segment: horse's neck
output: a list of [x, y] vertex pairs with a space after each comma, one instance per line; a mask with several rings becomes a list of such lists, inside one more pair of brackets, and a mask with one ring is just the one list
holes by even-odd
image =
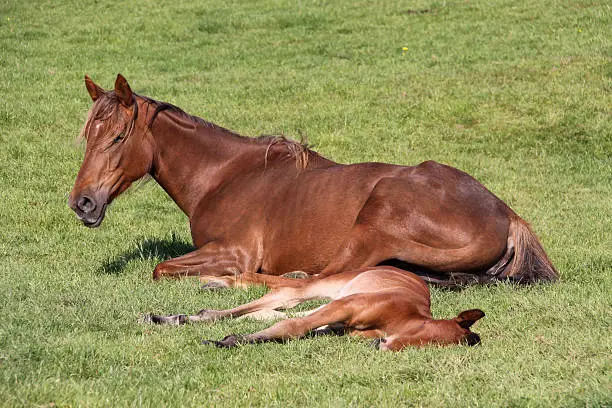
[[232, 162], [236, 160], [247, 144], [246, 139], [214, 125], [207, 126], [172, 113], [159, 115], [152, 127], [152, 136], [154, 140], [155, 151], [151, 173], [153, 177], [177, 204], [186, 215], [190, 217], [199, 201], [210, 192], [216, 189], [222, 182], [228, 178], [228, 168]]
[[[272, 165], [270, 161], [277, 157], [286, 157], [286, 149], [280, 155], [278, 150], [287, 148], [260, 142], [256, 139], [244, 137], [212, 124], [200, 123], [175, 112], [164, 112], [157, 117], [151, 131], [155, 150], [151, 173], [153, 177], [190, 218], [198, 203], [209, 193], [219, 188], [222, 184], [243, 173], [256, 171]], [[309, 156], [307, 163], [309, 169], [333, 166], [337, 164], [313, 152], [306, 152]], [[287, 171], [301, 171], [292, 163], [287, 166]], [[290, 162], [281, 160], [277, 162], [286, 164]]]

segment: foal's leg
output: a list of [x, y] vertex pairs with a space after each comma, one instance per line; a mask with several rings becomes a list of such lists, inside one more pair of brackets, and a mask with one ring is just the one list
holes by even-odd
[[306, 317], [283, 320], [264, 330], [248, 335], [231, 335], [226, 337], [220, 341], [212, 341], [204, 340], [203, 344], [213, 344], [219, 347], [233, 347], [239, 344], [256, 343], [274, 341], [283, 341], [291, 339], [303, 337], [317, 328], [327, 325], [335, 325], [350, 320], [354, 313], [354, 303], [350, 300], [355, 296], [350, 296], [335, 301], [315, 311]]
[[[169, 315], [165, 316], [157, 315], [150, 315], [144, 318], [147, 321], [158, 324], [178, 325], [190, 322], [208, 322], [225, 318], [233, 318], [266, 309], [270, 310], [285, 309], [291, 308], [305, 301], [314, 298], [308, 296], [306, 288], [286, 287], [281, 287], [270, 292], [256, 300], [232, 309], [220, 310], [214, 310], [204, 309], [195, 315]], [[308, 286], [305, 281], [304, 286]]]

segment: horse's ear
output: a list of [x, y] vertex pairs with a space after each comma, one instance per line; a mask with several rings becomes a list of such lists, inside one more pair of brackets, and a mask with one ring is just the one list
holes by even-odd
[[461, 312], [454, 320], [464, 329], [469, 329], [474, 323], [486, 315], [484, 312], [478, 309], [472, 309], [465, 311]]
[[133, 94], [131, 89], [126, 79], [120, 74], [118, 74], [115, 84], [115, 93], [122, 104], [127, 107], [131, 107], [133, 103]]
[[105, 93], [105, 90], [98, 85], [94, 83], [92, 79], [87, 75], [85, 75], [85, 84], [88, 91], [91, 97], [94, 102]]

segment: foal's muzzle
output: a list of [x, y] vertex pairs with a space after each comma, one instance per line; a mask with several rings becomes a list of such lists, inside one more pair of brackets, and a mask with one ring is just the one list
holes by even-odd
[[480, 336], [476, 333], [471, 332], [466, 336], [464, 338], [464, 342], [469, 346], [475, 346], [481, 343], [481, 341]]
[[70, 197], [68, 201], [69, 207], [76, 213], [78, 218], [83, 222], [85, 226], [92, 228], [98, 227], [104, 219], [107, 204], [106, 199], [95, 194], [83, 194], [76, 197]]

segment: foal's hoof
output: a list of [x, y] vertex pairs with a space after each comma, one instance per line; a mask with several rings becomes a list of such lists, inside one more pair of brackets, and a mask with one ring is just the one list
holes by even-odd
[[177, 315], [165, 316], [159, 315], [147, 314], [142, 317], [142, 322], [145, 323], [163, 325], [181, 325], [187, 323], [188, 319], [187, 315]]
[[244, 336], [240, 335], [229, 335], [224, 338], [220, 341], [212, 340], [202, 340], [202, 345], [213, 345], [220, 348], [233, 348], [239, 345], [246, 343]]
[[310, 277], [306, 272], [300, 271], [292, 271], [294, 272], [289, 272], [282, 275], [281, 276], [281, 277], [295, 279], [309, 279]]
[[153, 323], [150, 314], [140, 314], [138, 318], [138, 323], [145, 324], [151, 324]]
[[201, 286], [200, 289], [204, 291], [217, 290], [221, 290], [226, 289], [230, 286], [226, 284], [226, 283], [218, 281], [211, 281]]

